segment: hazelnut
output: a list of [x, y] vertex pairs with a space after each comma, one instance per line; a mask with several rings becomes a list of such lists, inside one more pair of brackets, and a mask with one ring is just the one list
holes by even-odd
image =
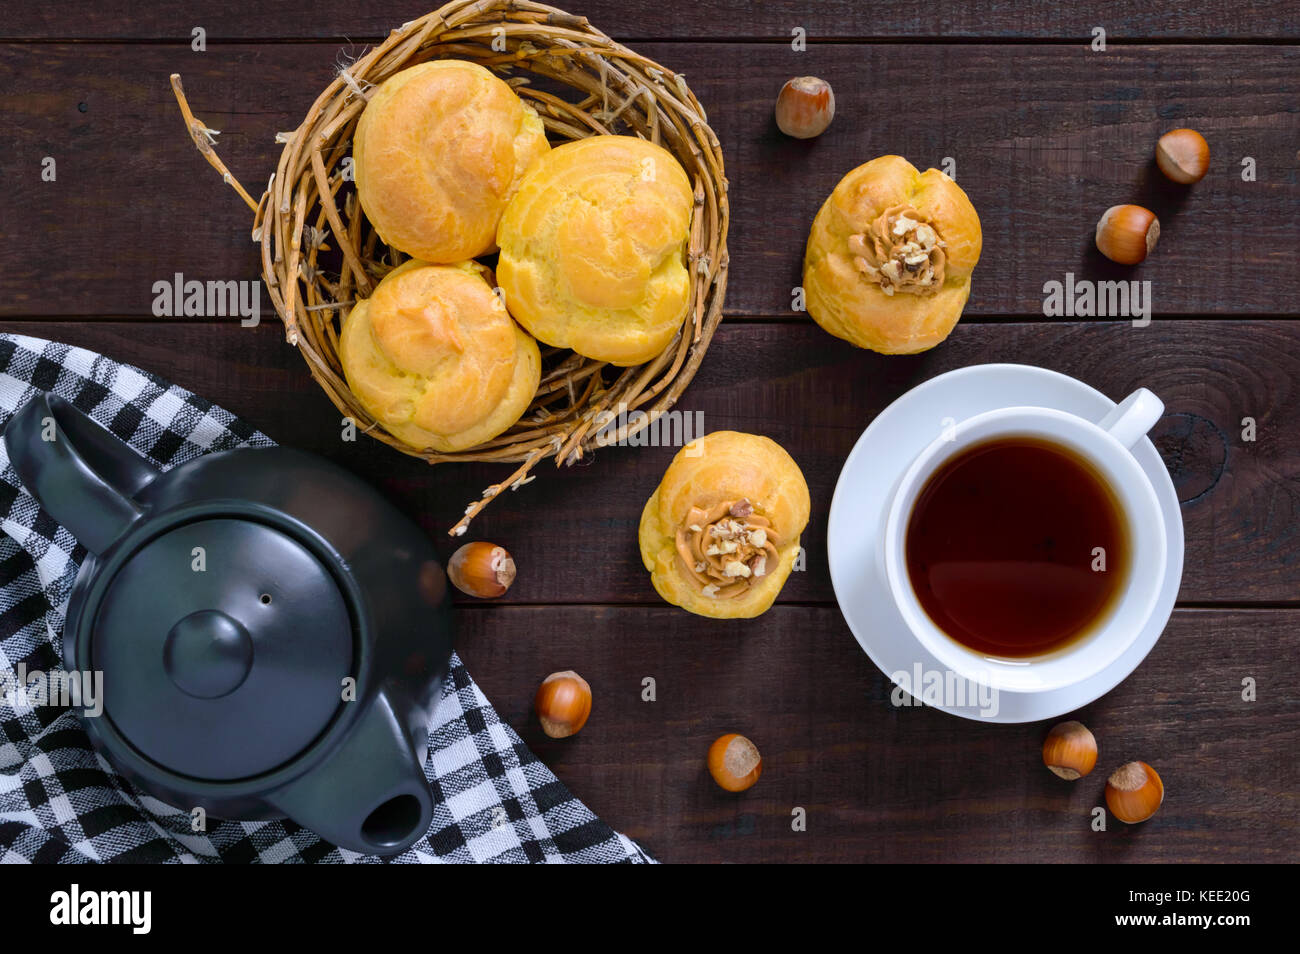
[[1209, 169], [1210, 155], [1208, 143], [1200, 133], [1187, 127], [1166, 132], [1158, 141], [1156, 152], [1157, 165], [1168, 178], [1177, 183], [1187, 185], [1197, 182], [1205, 176]]
[[465, 594], [480, 598], [495, 598], [503, 595], [514, 581], [516, 574], [516, 566], [509, 553], [502, 547], [479, 541], [466, 544], [456, 551], [449, 562], [447, 572], [452, 583]]
[[775, 107], [775, 119], [780, 130], [788, 136], [801, 139], [815, 138], [826, 130], [834, 117], [835, 103], [833, 91], [827, 82], [817, 77], [802, 76], [793, 78], [785, 83], [778, 96]]
[[708, 769], [716, 783], [725, 790], [731, 792], [741, 792], [751, 787], [761, 775], [762, 765], [760, 754], [752, 742], [743, 736], [733, 733], [720, 736], [710, 747], [707, 758]]
[[1105, 798], [1110, 811], [1118, 820], [1130, 824], [1136, 824], [1151, 818], [1163, 802], [1164, 791], [1161, 779], [1152, 767], [1145, 762], [1133, 761], [1122, 766], [1111, 775], [1105, 788]]
[[1067, 780], [1075, 780], [1087, 775], [1093, 770], [1097, 759], [1097, 745], [1094, 735], [1079, 721], [1069, 721], [1058, 724], [1050, 731], [1043, 745], [1042, 754], [1044, 763], [1055, 775]]
[[1160, 233], [1159, 221], [1151, 211], [1141, 206], [1128, 204], [1113, 206], [1103, 214], [1096, 227], [1095, 239], [1098, 250], [1108, 258], [1120, 264], [1131, 265], [1141, 263], [1156, 246]]
[[554, 672], [542, 682], [535, 696], [534, 705], [544, 732], [551, 738], [560, 739], [574, 735], [583, 728], [591, 712], [592, 696], [590, 685], [574, 671]]

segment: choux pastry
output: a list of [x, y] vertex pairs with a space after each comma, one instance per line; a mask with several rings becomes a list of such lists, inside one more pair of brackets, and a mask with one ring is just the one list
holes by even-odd
[[529, 164], [550, 149], [541, 120], [501, 79], [482, 66], [462, 60], [438, 60], [415, 65], [392, 76], [374, 91], [358, 122], [353, 145], [354, 178], [363, 211], [385, 242], [417, 259], [435, 263], [456, 263], [494, 250], [496, 231], [502, 213]]
[[540, 353], [536, 342], [514, 323], [486, 278], [487, 270], [478, 264], [436, 265], [412, 259], [386, 275], [369, 298], [358, 303], [344, 321], [338, 351], [349, 387], [362, 406], [393, 435], [413, 447], [449, 452], [472, 447], [499, 435], [517, 421], [532, 401], [540, 380]]
[[934, 168], [922, 173], [900, 156], [882, 156], [852, 170], [840, 181], [817, 214], [808, 239], [804, 269], [804, 287], [808, 312], [825, 330], [856, 345], [884, 353], [903, 354], [927, 350], [945, 339], [957, 322], [970, 293], [971, 274], [980, 256], [982, 240], [979, 218], [963, 190], [948, 176]]
[[667, 601], [695, 614], [715, 618], [753, 618], [770, 608], [789, 575], [800, 550], [799, 539], [811, 513], [808, 488], [799, 467], [781, 446], [764, 436], [718, 430], [679, 450], [643, 511], [639, 531], [640, 553], [657, 592]]
[[687, 314], [692, 286], [685, 259], [694, 199], [689, 179], [677, 160], [665, 149], [636, 137], [600, 135], [560, 145], [533, 164], [502, 217], [498, 237], [501, 252], [496, 274], [511, 313], [537, 339], [549, 345], [571, 349], [587, 357], [624, 366], [640, 364], [657, 356], [668, 346]]

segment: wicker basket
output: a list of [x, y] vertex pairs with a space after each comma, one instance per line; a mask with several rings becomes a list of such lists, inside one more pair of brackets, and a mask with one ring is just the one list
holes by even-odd
[[[285, 148], [262, 199], [254, 200], [214, 153], [213, 133], [190, 112], [178, 75], [171, 82], [195, 146], [255, 212], [253, 240], [261, 246], [263, 279], [287, 334], [334, 405], [360, 429], [405, 453], [436, 463], [448, 461], [499, 461], [519, 464], [508, 477], [486, 489], [450, 532], [456, 536], [502, 490], [522, 486], [539, 460], [554, 456], [557, 465], [575, 463], [596, 444], [621, 442], [670, 408], [693, 377], [721, 317], [727, 277], [728, 189], [719, 142], [685, 78], [618, 44], [580, 17], [525, 0], [457, 0], [392, 32], [387, 39], [342, 70], [319, 97], [296, 130], [276, 136]], [[337, 354], [339, 323], [355, 301], [368, 296], [379, 279], [404, 259], [400, 252], [382, 243], [360, 209], [347, 166], [353, 132], [371, 89], [399, 71], [422, 61], [447, 57], [470, 60], [494, 70], [537, 110], [553, 143], [599, 134], [634, 133], [659, 144], [675, 155], [693, 182], [695, 200], [688, 250], [692, 287], [691, 306], [677, 335], [660, 356], [638, 367], [618, 368], [560, 349], [543, 349], [542, 378], [534, 400], [519, 422], [497, 438], [462, 452], [443, 453], [404, 444], [370, 416], [348, 389]], [[617, 432], [608, 421], [618, 410], [644, 412], [617, 416]]]

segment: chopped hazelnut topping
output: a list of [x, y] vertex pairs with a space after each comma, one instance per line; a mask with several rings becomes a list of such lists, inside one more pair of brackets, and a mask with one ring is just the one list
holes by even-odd
[[855, 266], [866, 279], [880, 285], [885, 294], [890, 295], [900, 292], [918, 295], [933, 294], [942, 286], [946, 261], [945, 244], [933, 225], [914, 209], [905, 205], [896, 205], [886, 210], [863, 232], [849, 237], [847, 244]]
[[691, 508], [682, 527], [676, 532], [676, 545], [679, 557], [689, 577], [706, 597], [728, 599], [742, 595], [754, 581], [766, 575], [769, 561], [778, 559], [778, 538], [768, 519], [756, 513], [752, 502], [743, 498], [718, 504], [707, 510], [697, 507]]

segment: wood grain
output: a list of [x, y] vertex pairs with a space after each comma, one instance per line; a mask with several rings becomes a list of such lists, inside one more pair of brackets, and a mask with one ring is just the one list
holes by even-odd
[[[1300, 188], [1295, 169], [1300, 49], [1293, 46], [1115, 47], [1103, 54], [1078, 47], [1019, 45], [834, 44], [800, 55], [780, 46], [646, 43], [641, 51], [688, 75], [723, 143], [731, 187], [731, 276], [727, 304], [730, 314], [790, 317], [807, 231], [819, 205], [845, 171], [876, 155], [894, 151], [925, 167], [950, 157], [983, 222], [984, 254], [973, 283], [968, 320], [1003, 317], [1042, 318], [1045, 282], [1076, 278], [1150, 280], [1157, 315], [1291, 316], [1300, 290], [1294, 263], [1300, 250]], [[182, 72], [195, 114], [220, 132], [220, 154], [248, 189], [260, 193], [280, 151], [273, 136], [297, 124], [338, 63], [361, 49], [330, 44], [224, 45], [194, 54], [188, 46], [95, 44], [0, 44], [0, 73], [10, 78], [0, 114], [10, 139], [0, 156], [0, 228], [10, 244], [0, 276], [0, 316], [150, 315], [153, 283], [179, 273], [202, 280], [256, 279], [260, 269], [246, 208], [194, 152], [166, 83], [169, 72]], [[840, 111], [829, 133], [812, 142], [789, 141], [776, 131], [770, 108], [781, 83], [795, 72], [817, 72], [834, 84]], [[1103, 209], [1126, 200], [1149, 205], [1163, 220], [1162, 241], [1149, 262], [1125, 270], [1102, 259], [1093, 246], [1092, 231]], [[1153, 148], [1160, 131], [1189, 124], [1205, 132], [1213, 149], [1212, 176], [1190, 190], [1171, 185], [1154, 169]], [[1256, 159], [1258, 181], [1240, 180], [1243, 156]], [[41, 181], [45, 156], [57, 160], [57, 181]]]
[[[885, 357], [851, 348], [810, 325], [729, 321], [723, 324], [699, 374], [678, 407], [702, 414], [705, 430], [736, 429], [768, 434], [790, 450], [809, 482], [814, 514], [802, 541], [809, 554], [807, 571], [793, 574], [782, 594], [783, 601], [831, 603], [834, 598], [825, 562], [825, 530], [830, 501], [844, 458], [872, 418], [907, 389], [943, 371], [978, 363], [1005, 361], [1045, 366], [1077, 377], [1118, 400], [1137, 386], [1148, 386], [1164, 399], [1169, 411], [1154, 433], [1183, 500], [1187, 553], [1181, 598], [1184, 602], [1297, 602], [1300, 583], [1300, 449], [1292, 438], [1300, 428], [1300, 323], [1203, 321], [1156, 322], [1143, 330], [1119, 323], [961, 324], [948, 342], [923, 356]], [[481, 489], [505, 475], [507, 469], [490, 465], [424, 465], [363, 437], [344, 443], [339, 418], [274, 324], [246, 330], [230, 324], [171, 322], [8, 322], [0, 330], [33, 334], [81, 345], [164, 375], [244, 416], [275, 439], [328, 456], [376, 484], [424, 526], [445, 556], [455, 548], [445, 533]], [[642, 507], [676, 450], [671, 446], [599, 450], [586, 466], [558, 470], [548, 465], [533, 484], [494, 503], [472, 526], [469, 539], [487, 539], [509, 547], [521, 571], [506, 599], [526, 603], [658, 603], [636, 551], [636, 527]], [[1256, 418], [1256, 441], [1242, 441], [1242, 418]]]
[[[1140, 38], [1196, 40], [1294, 37], [1300, 30], [1300, 17], [1293, 5], [1252, 0], [1236, 3], [1220, 0], [1198, 4], [1125, 0], [1103, 4], [1078, 0], [1011, 4], [984, 2], [928, 6], [902, 0], [877, 0], [868, 5], [854, 0], [705, 0], [691, 4], [689, 16], [671, 4], [629, 3], [624, 0], [573, 0], [552, 4], [585, 16], [616, 39], [766, 39], [787, 41], [794, 26], [802, 26], [810, 37], [1033, 38], [1087, 42], [1094, 26], [1104, 26], [1111, 43]], [[439, 7], [437, 0], [395, 0], [377, 6], [347, 0], [207, 0], [177, 4], [139, 4], [124, 0], [102, 0], [89, 9], [74, 0], [48, 0], [7, 10], [0, 38], [186, 39], [195, 26], [203, 26], [209, 39], [330, 38], [375, 39], [402, 23]]]
[[[1293, 756], [1300, 739], [1300, 643], [1295, 638], [1295, 610], [1179, 611], [1146, 662], [1120, 687], [1076, 715], [1096, 733], [1100, 753], [1096, 771], [1074, 784], [1058, 779], [1041, 766], [1041, 742], [1051, 723], [1001, 726], [966, 721], [929, 708], [893, 706], [890, 684], [862, 652], [834, 608], [777, 607], [755, 622], [702, 620], [667, 608], [483, 607], [459, 612], [461, 655], [500, 714], [595, 811], [667, 862], [1068, 862], [1300, 861], [1300, 768]], [[1167, 794], [1159, 815], [1143, 825], [1129, 828], [1111, 818], [1106, 833], [1089, 828], [1108, 773], [1132, 758], [1147, 761], [1161, 774]], [[579, 736], [560, 742], [546, 740], [529, 709], [536, 686], [550, 671], [577, 669], [593, 685], [593, 715]], [[763, 776], [754, 788], [738, 797], [721, 792], [707, 776], [703, 757], [714, 737], [733, 730], [749, 736], [764, 755]], [[1256, 680], [1257, 702], [1242, 702], [1242, 679]], [[791, 830], [792, 810], [806, 809], [807, 831]], [[654, 678], [656, 702], [642, 701], [643, 679]]]

